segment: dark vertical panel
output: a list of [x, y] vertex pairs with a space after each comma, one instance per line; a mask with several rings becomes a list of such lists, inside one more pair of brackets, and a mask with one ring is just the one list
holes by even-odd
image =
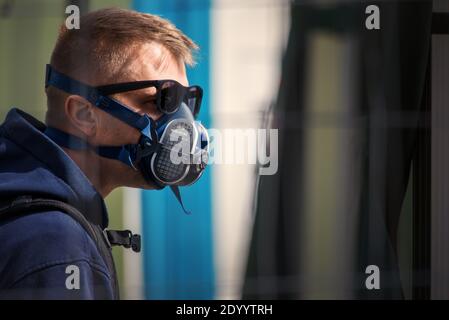
[[366, 103], [369, 119], [367, 173], [366, 179], [364, 207], [361, 212], [362, 222], [360, 229], [360, 250], [359, 269], [363, 279], [364, 268], [370, 264], [379, 265], [382, 277], [380, 290], [368, 290], [362, 286], [358, 294], [358, 298], [375, 299], [394, 299], [403, 298], [402, 287], [399, 278], [399, 271], [397, 257], [397, 236], [399, 217], [403, 204], [410, 174], [411, 163], [415, 153], [422, 112], [421, 104], [424, 88], [430, 44], [430, 33], [432, 8], [430, 2], [416, 1], [378, 2], [381, 13], [381, 29], [377, 32], [366, 31], [363, 36], [365, 54], [366, 94]]
[[426, 75], [426, 82], [422, 102], [422, 114], [418, 131], [416, 151], [413, 161], [413, 253], [412, 290], [412, 299], [430, 299], [430, 228], [431, 220], [430, 216], [431, 204], [430, 182], [431, 172], [431, 160], [430, 156], [431, 150], [431, 130], [429, 126], [430, 122], [431, 91], [430, 62], [430, 57]]
[[[360, 155], [353, 160], [363, 164], [364, 170], [363, 180], [355, 184], [360, 193], [353, 195], [355, 201], [360, 202], [358, 239], [354, 239], [358, 247], [354, 278], [353, 297], [368, 299], [397, 299], [403, 297], [398, 268], [396, 243], [399, 218], [408, 184], [412, 160], [416, 150], [429, 51], [432, 7], [429, 1], [414, 1], [396, 2], [374, 1], [381, 9], [381, 30], [365, 30], [364, 25], [364, 7], [359, 4], [327, 6], [292, 6], [292, 25], [289, 44], [285, 56], [282, 80], [275, 112], [280, 130], [280, 141], [281, 145], [278, 176], [261, 178], [257, 199], [256, 216], [243, 296], [254, 298], [301, 298], [302, 278], [307, 276], [300, 268], [300, 259], [307, 259], [301, 251], [298, 242], [301, 238], [299, 234], [308, 227], [304, 222], [303, 192], [308, 186], [304, 184], [303, 166], [304, 156], [303, 142], [304, 130], [304, 86], [307, 44], [304, 39], [313, 35], [312, 30], [320, 29], [339, 34], [348, 32], [358, 35], [362, 53], [359, 66], [356, 62], [350, 68], [355, 72], [361, 69], [360, 109], [353, 115], [359, 118], [364, 133], [360, 139], [364, 144], [360, 149]], [[369, 290], [365, 287], [366, 267], [373, 264], [379, 266], [381, 274], [381, 290]], [[323, 253], [314, 251], [317, 256]]]
[[[448, 195], [449, 189], [449, 169], [448, 165], [449, 161], [449, 107], [449, 92], [448, 88], [449, 80], [449, 34], [444, 35], [434, 35], [432, 39], [432, 135], [431, 166], [431, 186], [432, 194], [431, 205], [432, 206], [431, 217], [431, 299], [449, 299], [449, 199]], [[449, 12], [449, 1], [445, 0], [434, 0], [434, 12]]]
[[300, 298], [299, 278], [299, 267], [300, 245], [297, 229], [300, 225], [302, 196], [302, 178], [303, 148], [302, 107], [304, 100], [305, 57], [306, 53], [304, 28], [306, 28], [305, 19], [307, 12], [293, 5], [291, 15], [291, 26], [287, 50], [283, 62], [283, 72], [277, 104], [274, 109], [274, 119], [273, 128], [279, 128], [279, 169], [277, 174], [272, 176], [260, 176], [258, 190], [256, 194], [255, 220], [243, 293], [243, 297], [251, 299], [257, 298], [272, 299]]

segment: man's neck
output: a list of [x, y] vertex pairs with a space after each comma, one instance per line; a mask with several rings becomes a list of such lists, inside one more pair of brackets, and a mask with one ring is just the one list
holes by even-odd
[[64, 148], [65, 151], [69, 156], [78, 166], [83, 172], [94, 187], [104, 199], [110, 192], [111, 192], [120, 185], [110, 179], [116, 175], [114, 174], [111, 175], [107, 172], [113, 172], [114, 168], [110, 168], [110, 164], [107, 160], [100, 157], [91, 151], [82, 151], [72, 150]]

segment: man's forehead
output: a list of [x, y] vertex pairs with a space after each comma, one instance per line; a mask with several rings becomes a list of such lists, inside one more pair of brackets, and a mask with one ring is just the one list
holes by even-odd
[[161, 79], [172, 79], [182, 83], [185, 82], [185, 69], [184, 64], [179, 61], [162, 45], [155, 42], [136, 45], [135, 47], [131, 52], [121, 71], [123, 75], [127, 78], [126, 81], [156, 80]]

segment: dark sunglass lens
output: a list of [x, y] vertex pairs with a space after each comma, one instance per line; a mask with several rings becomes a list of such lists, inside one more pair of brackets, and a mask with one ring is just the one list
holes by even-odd
[[184, 91], [185, 91], [184, 87], [177, 83], [173, 81], [167, 81], [162, 84], [161, 89], [161, 106], [160, 104], [161, 111], [168, 114], [176, 112], [182, 102], [184, 95]]
[[187, 97], [186, 102], [192, 112], [192, 113], [195, 117], [199, 112], [202, 98], [202, 89], [198, 86], [191, 86], [193, 87], [189, 87], [189, 91]]

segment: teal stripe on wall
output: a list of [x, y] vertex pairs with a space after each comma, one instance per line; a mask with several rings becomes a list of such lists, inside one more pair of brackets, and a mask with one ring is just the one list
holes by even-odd
[[[213, 249], [211, 196], [211, 168], [207, 168], [205, 173], [197, 183], [189, 187], [181, 188], [184, 203], [187, 209], [191, 211], [192, 215], [186, 215], [173, 195], [167, 188], [161, 191], [143, 191], [142, 198], [142, 224], [144, 248], [144, 263], [145, 297], [149, 299], [214, 299], [214, 272]], [[200, 119], [207, 128], [211, 123], [209, 110], [210, 104], [209, 90], [210, 86], [209, 65], [210, 23], [210, 0], [133, 0], [133, 9], [140, 11], [160, 15], [170, 20], [181, 30], [194, 40], [200, 47], [200, 52], [198, 56], [198, 65], [192, 69], [188, 69], [189, 82], [203, 87], [205, 94], [203, 101]]]

